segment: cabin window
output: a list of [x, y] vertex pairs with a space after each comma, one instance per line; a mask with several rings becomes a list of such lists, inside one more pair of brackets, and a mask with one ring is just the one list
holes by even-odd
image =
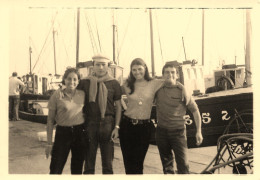
[[188, 80], [189, 79], [191, 78], [190, 69], [187, 69]]
[[197, 79], [197, 71], [196, 70], [198, 69], [194, 68], [193, 67], [194, 78]]
[[190, 79], [195, 79], [195, 71], [194, 70], [190, 70], [189, 68], [190, 75]]
[[241, 78], [242, 77], [242, 73], [241, 68], [240, 70], [236, 70], [236, 78]]
[[199, 71], [200, 73], [200, 78], [203, 79], [203, 69], [202, 68], [198, 69], [201, 71]]

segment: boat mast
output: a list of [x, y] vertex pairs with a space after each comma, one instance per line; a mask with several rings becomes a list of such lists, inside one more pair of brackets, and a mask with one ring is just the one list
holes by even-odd
[[250, 57], [251, 53], [251, 30], [252, 32], [251, 26], [251, 22], [250, 9], [247, 9], [246, 12], [246, 50], [245, 63], [246, 77], [246, 81], [247, 85], [251, 85], [252, 84], [251, 77], [252, 73], [251, 75], [251, 55]]
[[113, 13], [113, 18], [112, 16], [113, 20], [113, 26], [112, 24], [113, 28], [113, 61], [115, 65], [116, 63], [115, 50], [115, 29], [116, 29], [114, 21], [114, 10]]
[[150, 23], [150, 32], [151, 46], [151, 56], [152, 70], [152, 76], [155, 76], [154, 61], [154, 52], [153, 37], [153, 28], [152, 17], [152, 13], [151, 9], [149, 9]]
[[32, 49], [30, 45], [29, 49], [30, 61], [30, 76], [32, 74], [31, 67], [31, 57]]
[[202, 66], [204, 66], [204, 9], [202, 9]]
[[80, 8], [78, 8], [77, 11], [77, 33], [76, 48], [76, 66], [79, 62], [79, 35], [80, 31], [79, 33], [80, 25]]
[[57, 75], [56, 70], [56, 55], [55, 42], [55, 34], [56, 30], [55, 32], [53, 28], [53, 40], [54, 54], [54, 61], [55, 71], [55, 75]]

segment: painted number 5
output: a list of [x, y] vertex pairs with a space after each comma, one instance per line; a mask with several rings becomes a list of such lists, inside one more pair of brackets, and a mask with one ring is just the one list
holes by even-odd
[[211, 122], [210, 113], [202, 113], [202, 122], [206, 124], [207, 124]]

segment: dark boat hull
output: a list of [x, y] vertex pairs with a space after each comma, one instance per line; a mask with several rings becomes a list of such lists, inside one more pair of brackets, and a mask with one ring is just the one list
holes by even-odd
[[22, 111], [19, 111], [19, 116], [21, 119], [29, 121], [34, 122], [45, 124], [47, 124], [47, 115], [44, 115], [34, 114]]
[[39, 113], [37, 113], [37, 109], [33, 108], [32, 103], [33, 102], [46, 102], [49, 100], [50, 96], [50, 95], [32, 94], [21, 94], [20, 99], [19, 116], [21, 119], [30, 121], [39, 123], [46, 124], [47, 122], [47, 114]]

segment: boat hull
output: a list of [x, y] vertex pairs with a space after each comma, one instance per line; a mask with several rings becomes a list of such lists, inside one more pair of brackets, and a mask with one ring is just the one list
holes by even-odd
[[47, 124], [47, 115], [42, 115], [29, 113], [24, 111], [19, 111], [19, 116], [21, 119], [29, 121], [38, 123]]

